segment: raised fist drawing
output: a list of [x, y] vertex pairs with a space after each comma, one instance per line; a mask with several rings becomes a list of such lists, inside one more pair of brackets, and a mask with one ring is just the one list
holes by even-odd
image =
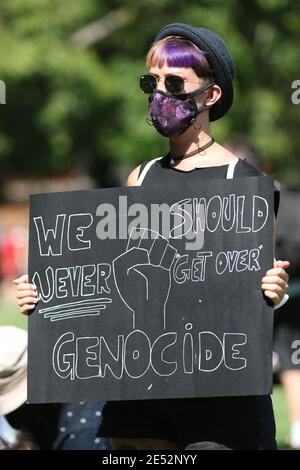
[[171, 267], [177, 252], [177, 250], [169, 244], [169, 241], [158, 233], [149, 229], [141, 228], [135, 228], [131, 231], [126, 250], [112, 262], [113, 271], [116, 287], [124, 303], [132, 313], [133, 325], [133, 329], [139, 329], [143, 322], [144, 328], [153, 322], [152, 311], [161, 316], [162, 327], [165, 331], [166, 323], [166, 306], [169, 295], [171, 284]]

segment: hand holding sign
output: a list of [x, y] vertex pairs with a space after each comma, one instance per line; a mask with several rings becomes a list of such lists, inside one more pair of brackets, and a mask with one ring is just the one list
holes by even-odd
[[28, 274], [25, 274], [16, 279], [12, 282], [17, 286], [16, 295], [18, 302], [19, 307], [22, 314], [27, 315], [35, 308], [38, 301], [37, 294], [36, 286], [31, 283], [29, 283]]
[[[146, 302], [148, 311], [149, 307], [162, 312], [163, 326], [165, 330], [165, 308], [170, 289], [171, 282], [170, 269], [177, 252], [178, 251], [169, 244], [168, 240], [156, 232], [151, 230], [134, 228], [131, 232], [126, 251], [116, 258], [113, 262], [113, 270], [116, 286], [120, 296], [125, 304], [133, 313], [133, 327], [135, 330], [138, 326], [138, 320], [143, 314], [143, 306]], [[143, 295], [136, 296], [136, 292], [143, 293]]]

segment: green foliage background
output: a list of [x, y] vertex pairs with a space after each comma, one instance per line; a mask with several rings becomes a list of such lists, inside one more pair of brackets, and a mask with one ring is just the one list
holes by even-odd
[[[7, 89], [7, 104], [0, 107], [0, 179], [16, 173], [38, 177], [62, 172], [75, 165], [83, 166], [101, 185], [117, 184], [111, 168], [131, 168], [142, 160], [154, 158], [167, 150], [167, 142], [146, 124], [147, 110], [147, 98], [138, 89], [138, 76], [145, 71], [145, 55], [157, 31], [166, 24], [173, 22], [184, 22], [214, 30], [225, 38], [237, 65], [234, 106], [226, 118], [213, 125], [213, 135], [221, 142], [238, 135], [245, 135], [251, 140], [265, 160], [271, 162], [280, 179], [290, 184], [300, 184], [300, 141], [299, 137], [300, 117], [300, 105], [291, 104], [292, 82], [300, 79], [300, 0], [189, 0], [185, 2], [178, 0], [42, 0], [0, 0], [0, 79], [5, 81]], [[73, 33], [92, 21], [98, 20], [122, 6], [128, 16], [125, 24], [89, 47], [80, 49], [72, 47], [70, 38]]]

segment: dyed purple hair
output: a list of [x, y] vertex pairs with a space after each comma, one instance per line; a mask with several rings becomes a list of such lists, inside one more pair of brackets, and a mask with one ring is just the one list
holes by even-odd
[[186, 68], [191, 67], [198, 76], [201, 77], [213, 78], [213, 71], [210, 66], [205, 55], [205, 52], [201, 50], [194, 44], [190, 41], [180, 36], [169, 36], [157, 42], [152, 46], [147, 55], [146, 63], [148, 67], [156, 66], [161, 67], [165, 64], [170, 67], [181, 67]]

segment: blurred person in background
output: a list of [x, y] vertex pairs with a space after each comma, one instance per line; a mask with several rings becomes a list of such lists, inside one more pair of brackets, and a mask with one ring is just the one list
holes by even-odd
[[1, 302], [7, 302], [10, 304], [14, 298], [14, 292], [12, 288], [12, 280], [26, 270], [28, 255], [28, 230], [22, 226], [16, 226], [14, 227], [5, 225], [2, 229], [2, 231], [0, 226], [0, 286]]
[[102, 419], [102, 410], [105, 402], [101, 401], [81, 401], [79, 402], [62, 404], [57, 422], [56, 435], [51, 448], [53, 450], [111, 450], [111, 445], [110, 440], [106, 438], [96, 436]]
[[8, 415], [18, 409], [26, 402], [27, 392], [27, 333], [23, 330], [19, 328], [11, 326], [1, 326], [0, 329], [0, 450], [31, 450], [37, 448], [27, 430], [21, 429], [17, 429], [9, 423]]
[[0, 450], [103, 450], [110, 449], [110, 443], [107, 439], [97, 437], [97, 433], [101, 419], [104, 402], [80, 402], [61, 404], [50, 404], [38, 405], [26, 404], [27, 394], [27, 332], [14, 326], [0, 326]]
[[1, 270], [1, 279], [11, 281], [11, 280], [17, 277], [23, 272], [27, 262], [28, 233], [24, 227], [15, 227], [8, 230], [3, 231], [0, 240], [0, 248]]
[[[289, 259], [291, 263], [289, 271], [290, 276], [289, 287], [289, 300], [282, 308], [280, 315], [275, 312], [274, 323], [274, 353], [273, 358], [274, 372], [284, 387], [288, 403], [290, 418], [290, 444], [292, 448], [300, 450], [300, 193], [299, 189], [286, 187], [275, 180], [276, 185], [280, 187], [280, 209], [276, 221], [276, 256], [282, 259]], [[239, 137], [227, 142], [224, 146], [234, 153], [242, 157], [266, 173], [274, 173], [270, 163], [264, 161], [246, 137]]]

